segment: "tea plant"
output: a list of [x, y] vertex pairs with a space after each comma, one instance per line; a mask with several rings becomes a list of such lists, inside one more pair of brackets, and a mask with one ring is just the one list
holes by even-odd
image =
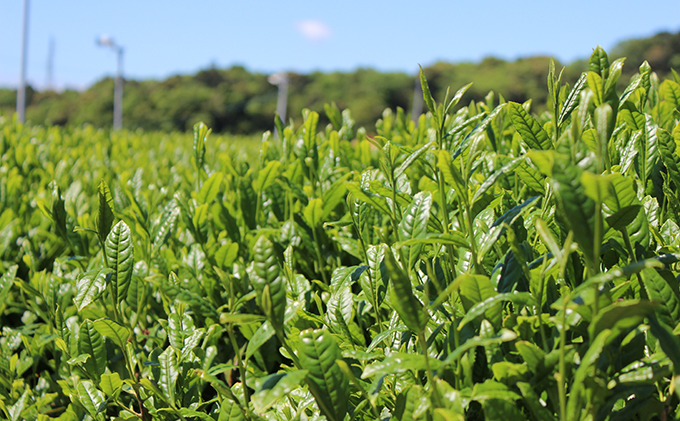
[[677, 415], [680, 357], [680, 297], [678, 286], [680, 183], [680, 77], [660, 82], [646, 62], [622, 91], [618, 89], [623, 60], [609, 62], [606, 52], [597, 47], [582, 78], [570, 87], [552, 65], [548, 72], [549, 112], [532, 116], [531, 101], [518, 105], [490, 92], [484, 103], [458, 104], [468, 85], [436, 103], [421, 73], [424, 98], [430, 112], [412, 123], [402, 110], [386, 110], [371, 137], [355, 126], [350, 112], [327, 106], [328, 127], [318, 128], [318, 114], [306, 111], [301, 128], [276, 120], [278, 138], [265, 133], [257, 157], [246, 159], [227, 146], [231, 139], [212, 140], [205, 125], [196, 125], [193, 140], [148, 134], [29, 128], [12, 121], [0, 121], [0, 241], [0, 354], [0, 410], [7, 419], [134, 419], [409, 420], [589, 420], [668, 419]]

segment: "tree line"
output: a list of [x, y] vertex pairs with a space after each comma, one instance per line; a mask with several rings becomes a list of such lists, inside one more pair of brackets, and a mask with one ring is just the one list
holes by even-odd
[[[240, 65], [225, 69], [211, 67], [190, 75], [178, 75], [162, 80], [126, 80], [123, 110], [125, 128], [135, 130], [188, 131], [197, 121], [203, 121], [216, 132], [239, 134], [253, 134], [272, 129], [278, 89], [267, 81], [268, 75], [249, 71]], [[334, 102], [341, 109], [349, 108], [357, 126], [364, 126], [371, 133], [373, 124], [387, 107], [411, 112], [417, 80], [414, 74], [394, 72], [385, 73], [370, 69], [360, 68], [353, 72], [314, 73], [304, 74], [289, 73], [288, 117], [300, 120], [302, 109], [307, 108], [322, 113], [324, 104]], [[455, 89], [473, 81], [462, 102], [484, 101], [490, 91], [508, 100], [522, 102], [530, 98], [539, 111], [546, 103], [545, 74], [550, 57], [538, 56], [507, 61], [489, 56], [480, 62], [449, 63], [438, 62], [423, 69], [436, 99], [442, 100], [448, 87]], [[38, 91], [28, 87], [26, 117], [29, 122], [69, 126], [89, 124], [97, 127], [110, 128], [112, 123], [114, 79], [105, 77], [84, 91], [66, 90], [62, 92]], [[680, 68], [680, 34], [664, 32], [649, 38], [627, 40], [620, 43], [612, 50], [612, 57], [627, 57], [621, 84], [625, 82], [646, 59], [661, 77], [675, 68]], [[0, 89], [0, 115], [12, 115], [16, 105], [16, 90]], [[563, 80], [573, 83], [588, 66], [584, 59], [566, 65]]]

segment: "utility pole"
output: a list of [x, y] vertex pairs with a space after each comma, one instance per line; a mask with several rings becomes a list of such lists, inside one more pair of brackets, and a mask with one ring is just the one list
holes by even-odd
[[115, 43], [114, 40], [107, 35], [103, 35], [97, 40], [97, 44], [103, 47], [108, 47], [114, 50], [117, 54], [117, 69], [115, 81], [114, 94], [113, 126], [114, 131], [122, 129], [122, 112], [123, 90], [123, 78], [122, 74], [123, 60], [123, 47]]
[[23, 14], [22, 35], [21, 54], [20, 79], [17, 94], [17, 113], [19, 122], [24, 123], [25, 119], [26, 93], [26, 69], [27, 53], [28, 31], [29, 0], [23, 0]]
[[273, 85], [278, 86], [277, 109], [276, 111], [285, 126], [286, 119], [287, 99], [288, 91], [289, 79], [287, 74], [282, 72], [270, 75], [267, 81]]

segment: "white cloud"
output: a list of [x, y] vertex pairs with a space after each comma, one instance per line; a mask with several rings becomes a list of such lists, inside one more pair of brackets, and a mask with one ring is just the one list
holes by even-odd
[[300, 21], [295, 24], [296, 29], [305, 37], [308, 41], [316, 43], [320, 43], [329, 39], [332, 35], [332, 31], [330, 27], [325, 23], [319, 20], [303, 20], [305, 21]]

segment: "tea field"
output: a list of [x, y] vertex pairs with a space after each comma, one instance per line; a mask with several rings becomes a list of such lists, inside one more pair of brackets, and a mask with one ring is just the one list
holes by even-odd
[[266, 133], [261, 140], [214, 135], [200, 122], [191, 135], [25, 126], [0, 116], [0, 416], [12, 420], [504, 420], [676, 420], [680, 390], [680, 76], [661, 81], [645, 61], [630, 81], [619, 80], [624, 61], [612, 61], [599, 46], [590, 58], [589, 68], [573, 86], [563, 83], [560, 69], [547, 68], [548, 112], [533, 113], [531, 103], [506, 102], [501, 94], [490, 93], [482, 103], [458, 103], [469, 84], [435, 102], [421, 74], [427, 113], [414, 122], [400, 109], [387, 111], [368, 131], [355, 125], [350, 111], [326, 105], [327, 127], [320, 127], [318, 113], [305, 111], [302, 126], [286, 125], [277, 118], [277, 135]]

